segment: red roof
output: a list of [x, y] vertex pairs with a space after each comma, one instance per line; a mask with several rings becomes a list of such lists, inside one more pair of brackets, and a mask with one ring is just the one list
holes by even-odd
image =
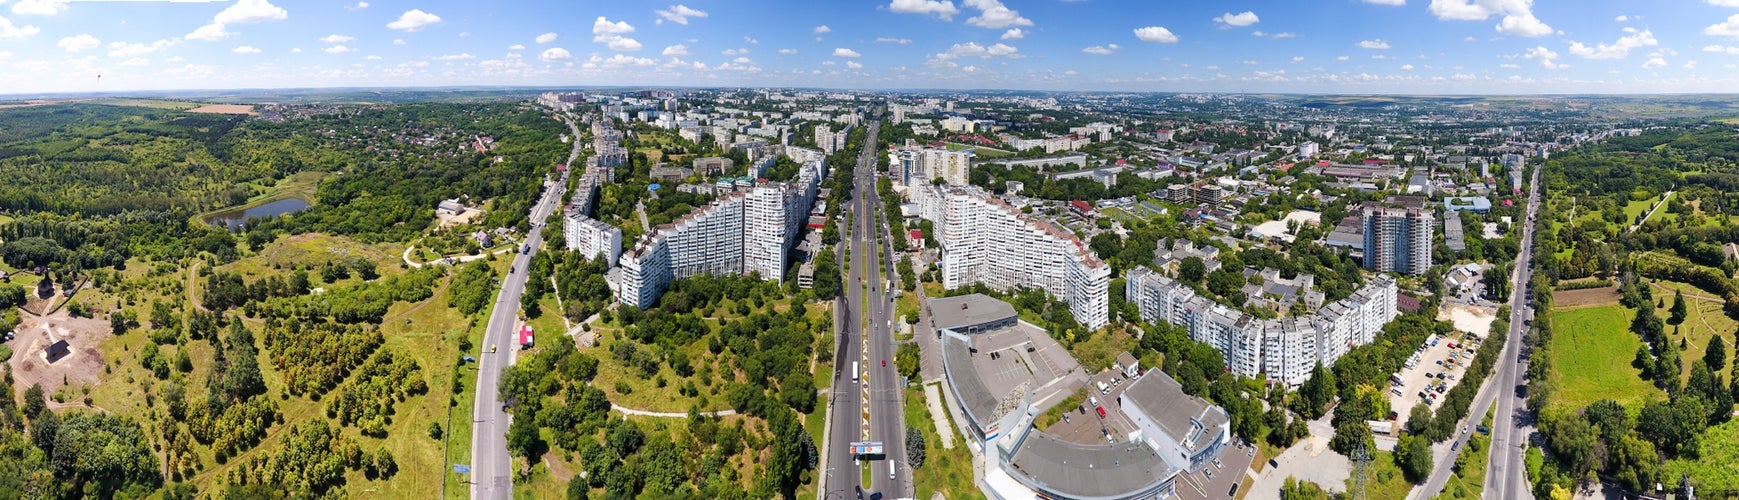
[[1366, 159], [1362, 162], [1367, 165], [1380, 165], [1384, 163], [1383, 160], [1377, 159]]
[[1319, 167], [1328, 167], [1332, 165], [1333, 164], [1329, 161], [1325, 160], [1320, 160], [1315, 164]]
[[1118, 166], [1122, 166], [1126, 165], [1126, 160], [1121, 158], [1119, 158], [1116, 163]]
[[909, 238], [916, 240], [923, 238], [921, 230], [909, 230], [908, 234]]
[[1405, 294], [1397, 294], [1396, 300], [1398, 309], [1408, 312], [1416, 312], [1421, 308], [1421, 303], [1418, 298]]
[[556, 170], [561, 171], [566, 171], [568, 167], [564, 164], [559, 164], [557, 165], [556, 166]]
[[523, 345], [528, 345], [532, 344], [534, 336], [532, 327], [528, 324], [520, 328], [519, 337], [520, 343]]
[[1070, 202], [1071, 206], [1077, 210], [1084, 212], [1088, 212], [1092, 210], [1092, 206], [1083, 201], [1079, 200], [1075, 200]]

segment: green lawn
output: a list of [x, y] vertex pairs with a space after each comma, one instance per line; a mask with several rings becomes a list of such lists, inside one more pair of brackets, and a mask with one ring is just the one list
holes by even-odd
[[[938, 492], [947, 498], [975, 498], [983, 496], [973, 481], [972, 457], [962, 436], [956, 433], [954, 441], [955, 447], [950, 450], [943, 449], [921, 387], [914, 385], [905, 391], [904, 417], [907, 426], [919, 429], [925, 436], [927, 458], [924, 464], [914, 472], [916, 498], [928, 499]], [[956, 429], [950, 420], [947, 424], [949, 429]], [[950, 419], [945, 413], [941, 418]]]
[[[1688, 313], [1685, 320], [1679, 325], [1667, 325], [1666, 330], [1674, 342], [1684, 341], [1687, 346], [1681, 353], [1682, 368], [1681, 372], [1682, 382], [1688, 381], [1693, 362], [1701, 358], [1714, 335], [1726, 335], [1728, 342], [1732, 340], [1731, 334], [1739, 325], [1722, 311], [1723, 303], [1718, 300], [1711, 300], [1711, 294], [1688, 284], [1664, 281], [1651, 281], [1653, 294], [1665, 307], [1657, 308], [1656, 315], [1664, 320], [1670, 318], [1670, 308], [1673, 302], [1673, 291], [1685, 293]], [[1716, 371], [1726, 381], [1731, 368]]]
[[[1412, 489], [1413, 485], [1407, 481], [1396, 463], [1392, 452], [1376, 450], [1372, 455], [1366, 486], [1367, 498], [1380, 499], [1396, 499], [1405, 498]], [[1344, 490], [1353, 491], [1356, 478], [1349, 477]]]
[[1598, 399], [1612, 399], [1628, 407], [1660, 393], [1630, 364], [1636, 352], [1643, 344], [1639, 337], [1626, 329], [1633, 314], [1628, 309], [1615, 304], [1552, 311], [1555, 331], [1550, 348], [1553, 368], [1552, 381], [1558, 393], [1553, 399], [1554, 406], [1562, 408], [1581, 408]]

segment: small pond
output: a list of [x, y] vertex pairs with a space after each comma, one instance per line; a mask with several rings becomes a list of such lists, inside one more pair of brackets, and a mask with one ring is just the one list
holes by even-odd
[[249, 218], [266, 218], [300, 211], [310, 206], [310, 202], [297, 198], [285, 198], [249, 208], [222, 212], [211, 216], [205, 219], [208, 224], [226, 227], [232, 231], [240, 229]]

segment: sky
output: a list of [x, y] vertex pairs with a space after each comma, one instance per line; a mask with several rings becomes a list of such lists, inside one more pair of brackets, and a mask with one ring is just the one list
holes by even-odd
[[1731, 92], [1739, 89], [1739, 0], [1267, 0], [1263, 1], [1097, 0], [660, 0], [0, 0], [0, 94], [198, 89], [488, 85], [567, 86], [760, 86], [883, 89], [967, 89], [1424, 94], [1659, 93]]

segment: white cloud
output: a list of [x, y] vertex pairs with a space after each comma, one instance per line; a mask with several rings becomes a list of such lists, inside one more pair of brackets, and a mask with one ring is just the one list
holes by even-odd
[[213, 22], [223, 24], [241, 24], [280, 21], [288, 18], [287, 10], [271, 4], [266, 0], [236, 0], [238, 1], [222, 11], [214, 17]]
[[1296, 56], [1290, 59], [1292, 63], [1297, 63], [1305, 61], [1305, 57], [1301, 56]]
[[355, 40], [354, 37], [336, 34], [332, 34], [317, 40], [326, 43], [347, 43]]
[[460, 53], [458, 54], [448, 54], [437, 57], [436, 59], [444, 61], [467, 60], [472, 59], [475, 57], [468, 53]]
[[323, 52], [331, 54], [339, 54], [351, 52], [355, 50], [343, 45], [337, 45], [326, 48]]
[[1351, 57], [1346, 55], [1340, 55], [1342, 56], [1337, 56], [1336, 60], [1339, 61], [1348, 61]]
[[1380, 50], [1386, 50], [1390, 48], [1390, 44], [1384, 40], [1380, 39], [1375, 39], [1373, 40], [1364, 40], [1357, 43], [1356, 46], [1363, 49]]
[[689, 51], [685, 45], [678, 44], [676, 45], [668, 46], [660, 53], [664, 56], [670, 57], [685, 56], [689, 55]]
[[888, 7], [891, 12], [899, 13], [933, 15], [945, 21], [951, 21], [953, 16], [960, 12], [950, 0], [892, 0]]
[[[288, 52], [293, 53], [301, 53], [303, 52], [301, 48], [293, 48]], [[172, 59], [179, 59], [180, 57], [179, 55]], [[176, 61], [171, 61], [174, 62], [178, 62]]]
[[637, 41], [631, 38], [623, 37], [622, 35], [635, 32], [635, 28], [625, 21], [611, 23], [605, 16], [598, 16], [595, 21], [593, 28], [594, 42], [604, 43], [613, 50], [620, 51], [636, 51], [641, 49], [642, 45]]
[[903, 45], [910, 44], [912, 40], [908, 38], [877, 37], [874, 41], [876, 43], [891, 43]]
[[853, 70], [862, 69], [863, 65], [854, 61], [847, 61], [846, 64], [848, 68]]
[[1525, 53], [1522, 57], [1526, 59], [1539, 60], [1543, 67], [1550, 69], [1561, 69], [1569, 66], [1556, 63], [1556, 61], [1560, 56], [1559, 54], [1542, 46], [1538, 46]]
[[170, 39], [161, 39], [149, 44], [117, 42], [111, 42], [108, 46], [109, 50], [108, 55], [115, 58], [131, 58], [151, 54], [174, 45], [178, 42]]
[[[391, 43], [396, 46], [403, 46], [407, 44], [405, 40], [401, 38], [394, 38]], [[521, 45], [520, 48], [524, 48]], [[518, 49], [513, 49], [516, 50]]]
[[1703, 52], [1722, 53], [1730, 55], [1739, 55], [1739, 46], [1708, 45], [1702, 48]]
[[823, 34], [829, 33], [833, 30], [829, 26], [825, 25], [820, 25], [812, 28], [812, 34], [818, 35]]
[[0, 17], [0, 39], [7, 38], [15, 38], [32, 36], [40, 32], [38, 28], [32, 25], [16, 26], [8, 19], [4, 17]]
[[[1723, 22], [1708, 26], [1703, 31], [1704, 34], [1714, 36], [1721, 36], [1739, 38], [1739, 13], [1729, 17]], [[1738, 4], [1739, 0], [1735, 0]]]
[[1739, 7], [1739, 0], [1708, 0], [1708, 3], [1712, 5], [1726, 7]]
[[[757, 44], [759, 43], [758, 39], [745, 35], [743, 38], [744, 42], [750, 44]], [[691, 39], [689, 40], [692, 44], [697, 41], [696, 39]]]
[[707, 12], [691, 8], [681, 4], [677, 4], [663, 10], [655, 10], [654, 12], [660, 19], [655, 22], [660, 23], [667, 20], [674, 23], [687, 26], [689, 18], [705, 18], [709, 16]]
[[1405, 0], [1364, 0], [1364, 2], [1370, 4], [1394, 6], [1401, 6], [1405, 5]]
[[1258, 23], [1260, 18], [1252, 11], [1247, 11], [1237, 14], [1225, 13], [1212, 19], [1214, 22], [1223, 26], [1221, 27], [1246, 27]]
[[1666, 66], [1668, 64], [1663, 57], [1657, 56], [1653, 56], [1645, 62], [1641, 67], [1645, 69], [1652, 69]]
[[525, 46], [522, 44], [515, 44], [508, 47], [508, 50], [512, 51], [516, 51], [525, 50]]
[[551, 32], [538, 35], [535, 39], [536, 44], [546, 44], [554, 42], [558, 38], [558, 34]]
[[53, 15], [65, 10], [67, 7], [67, 0], [21, 0], [13, 6], [12, 12], [23, 15]]
[[1032, 21], [1019, 15], [1018, 11], [1007, 8], [1000, 0], [963, 0], [963, 5], [981, 10], [981, 15], [970, 18], [966, 21], [968, 25], [991, 29], [1001, 29], [1013, 26], [1033, 26]]
[[1690, 60], [1685, 63], [1683, 67], [1686, 69], [1695, 69], [1699, 63], [1694, 60]]
[[1519, 69], [1520, 67], [1519, 65], [1511, 63], [1503, 63], [1505, 64], [1500, 64], [1500, 68], [1507, 69]]
[[256, 54], [262, 51], [257, 48], [251, 46], [243, 45], [232, 49], [232, 52], [238, 54]]
[[853, 50], [845, 48], [836, 48], [832, 53], [834, 57], [855, 58], [861, 57], [861, 54]]
[[1531, 10], [1533, 0], [1432, 0], [1428, 9], [1436, 18], [1443, 20], [1484, 20], [1498, 14], [1503, 17], [1495, 28], [1501, 34], [1526, 37], [1537, 37], [1553, 34], [1554, 30], [1536, 17]]
[[417, 9], [413, 9], [404, 13], [396, 20], [385, 25], [390, 29], [412, 32], [417, 31], [425, 27], [442, 22], [442, 20], [439, 16]]
[[1084, 53], [1095, 55], [1109, 55], [1114, 54], [1117, 49], [1120, 48], [1117, 44], [1109, 44], [1102, 46], [1093, 46], [1082, 49], [1083, 54]]
[[1600, 43], [1592, 47], [1578, 42], [1573, 42], [1568, 50], [1570, 54], [1589, 59], [1622, 59], [1627, 57], [1630, 49], [1658, 45], [1657, 41], [1647, 29], [1635, 34], [1622, 37], [1612, 44]]
[[225, 25], [221, 23], [210, 23], [203, 26], [184, 36], [185, 39], [207, 41], [216, 41], [225, 39], [235, 34], [227, 31]]
[[1619, 15], [1613, 20], [1616, 22], [1626, 22], [1629, 20], [1629, 16], [1625, 15]]
[[745, 48], [736, 48], [734, 49], [727, 49], [721, 52], [724, 56], [735, 56], [744, 55], [750, 52]]
[[365, 1], [360, 1], [355, 4], [351, 6], [346, 7], [347, 10], [360, 10], [368, 8], [371, 5]]
[[[594, 66], [601, 65], [605, 67], [644, 66], [653, 66], [657, 62], [649, 58], [635, 57], [620, 54], [616, 54], [609, 58], [603, 58], [595, 55], [588, 60], [587, 64]], [[566, 51], [562, 52], [562, 59], [566, 59]]]
[[793, 55], [798, 53], [797, 49], [784, 48], [778, 50], [778, 53], [784, 55]]
[[75, 53], [80, 51], [99, 47], [101, 44], [100, 40], [89, 34], [82, 34], [74, 36], [61, 38], [57, 43], [57, 46], [69, 52]]
[[1411, 71], [1415, 69], [1413, 65], [1409, 64], [1404, 64], [1400, 69], [1404, 71]]
[[1158, 43], [1177, 43], [1180, 39], [1165, 27], [1157, 26], [1150, 26], [1132, 30], [1137, 38], [1145, 42]]
[[1020, 28], [1011, 28], [1003, 33], [1000, 38], [1003, 40], [1017, 40], [1024, 39], [1027, 33]]
[[[570, 59], [572, 54], [565, 49], [557, 47], [545, 50], [538, 56], [539, 60], [546, 62], [551, 62]], [[617, 56], [620, 57], [619, 53]]]

